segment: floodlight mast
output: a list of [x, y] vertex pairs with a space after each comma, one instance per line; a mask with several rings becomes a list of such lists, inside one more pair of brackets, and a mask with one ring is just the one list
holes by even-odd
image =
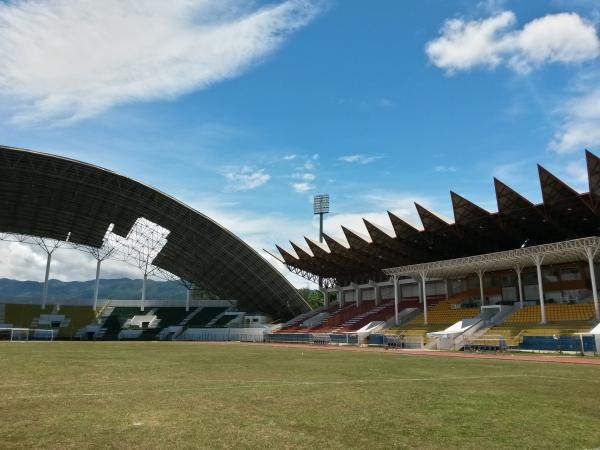
[[[329, 194], [320, 194], [314, 196], [313, 210], [315, 215], [318, 214], [319, 216], [319, 243], [323, 243], [323, 220], [324, 214], [329, 213]], [[322, 290], [323, 285], [321, 275], [318, 279], [319, 290]]]

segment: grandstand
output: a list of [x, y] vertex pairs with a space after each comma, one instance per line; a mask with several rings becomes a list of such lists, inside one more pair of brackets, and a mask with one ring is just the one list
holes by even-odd
[[391, 228], [364, 221], [368, 235], [341, 227], [346, 241], [324, 234], [325, 243], [317, 245], [315, 240], [306, 238], [307, 248], [293, 241], [291, 250], [277, 246], [282, 262], [293, 272], [313, 281], [322, 281], [325, 307], [313, 315], [305, 314], [281, 327], [278, 333], [304, 333], [309, 341], [311, 333], [325, 334], [362, 333], [373, 329], [373, 342], [384, 342], [374, 335], [422, 338], [424, 343], [438, 349], [444, 340], [452, 340], [455, 349], [462, 348], [465, 342], [498, 336], [517, 345], [525, 345], [526, 337], [570, 336], [574, 339], [580, 333], [589, 333], [600, 321], [596, 274], [600, 253], [600, 158], [586, 150], [589, 190], [581, 195], [543, 167], [538, 166], [543, 203], [534, 204], [499, 180], [493, 179], [499, 212], [491, 213], [451, 191], [455, 222], [451, 224], [420, 205], [415, 205], [423, 226], [420, 230], [388, 211]]

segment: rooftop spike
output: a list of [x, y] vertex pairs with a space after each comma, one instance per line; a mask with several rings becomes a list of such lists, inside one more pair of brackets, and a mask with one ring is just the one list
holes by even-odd
[[474, 221], [479, 221], [482, 219], [490, 219], [491, 215], [489, 212], [452, 191], [451, 192], [451, 197], [453, 208], [455, 223], [459, 225], [467, 225]]
[[415, 206], [416, 208], [424, 228], [426, 231], [435, 232], [443, 232], [447, 230], [450, 226], [450, 224], [435, 214], [425, 208], [419, 204], [415, 202]]

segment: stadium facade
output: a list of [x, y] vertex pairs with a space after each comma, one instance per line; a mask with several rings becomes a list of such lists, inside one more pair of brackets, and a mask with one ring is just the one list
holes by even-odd
[[[107, 232], [119, 239], [131, 238], [132, 230], [141, 222], [154, 225], [153, 230], [148, 227], [137, 230], [139, 234], [161, 230], [162, 242], [148, 263], [154, 268], [207, 291], [223, 299], [236, 300], [239, 308], [268, 314], [274, 319], [286, 319], [307, 312], [310, 308], [294, 287], [270, 264], [242, 240], [210, 218], [160, 191], [132, 179], [93, 165], [71, 159], [18, 148], [0, 146], [0, 233], [45, 238], [88, 249], [101, 249], [106, 243]], [[135, 236], [131, 243], [134, 252], [136, 240], [153, 236]]]

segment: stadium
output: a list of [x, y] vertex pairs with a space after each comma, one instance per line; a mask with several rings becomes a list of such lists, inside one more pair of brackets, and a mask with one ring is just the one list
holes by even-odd
[[0, 450], [159, 449], [600, 449], [600, 3], [592, 1], [519, 2], [514, 0], [443, 1], [273, 0], [0, 0]]
[[[239, 239], [207, 217], [160, 192], [110, 171], [61, 157], [3, 146], [0, 150], [2, 193], [1, 238], [47, 249], [46, 279], [39, 301], [5, 300], [0, 306], [1, 336], [13, 345], [2, 348], [8, 371], [23, 354], [16, 342], [45, 344], [26, 351], [31, 364], [50, 370], [55, 358], [92, 356], [83, 379], [78, 368], [70, 372], [59, 371], [61, 382], [76, 387], [76, 409], [88, 411], [77, 392], [102, 400], [104, 394], [89, 389], [84, 380], [109, 360], [124, 358], [133, 365], [119, 369], [121, 382], [99, 381], [95, 389], [108, 386], [107, 396], [124, 395], [137, 374], [155, 370], [152, 361], [182, 358], [190, 362], [175, 371], [181, 376], [201, 369], [205, 374], [189, 392], [206, 396], [206, 389], [230, 389], [247, 400], [246, 383], [256, 398], [287, 402], [272, 420], [283, 428], [298, 387], [317, 403], [316, 394], [335, 403], [334, 396], [364, 388], [374, 397], [365, 403], [377, 408], [389, 392], [368, 381], [372, 369], [384, 375], [383, 384], [423, 382], [440, 370], [438, 390], [451, 382], [453, 395], [466, 395], [476, 381], [501, 376], [494, 385], [526, 390], [532, 378], [559, 391], [571, 388], [569, 363], [551, 369], [564, 375], [535, 375], [528, 359], [538, 360], [536, 352], [555, 353], [554, 362], [578, 363], [576, 355], [596, 355], [599, 337], [596, 265], [600, 240], [598, 236], [598, 206], [600, 198], [600, 158], [586, 152], [590, 191], [581, 195], [539, 166], [544, 203], [536, 206], [498, 180], [494, 180], [498, 201], [498, 213], [490, 213], [452, 192], [455, 223], [450, 224], [417, 204], [424, 228], [417, 229], [390, 212], [391, 230], [365, 220], [369, 237], [343, 227], [347, 242], [323, 233], [324, 244], [306, 237], [307, 248], [292, 242], [293, 251], [279, 247], [280, 257], [289, 270], [320, 284], [325, 304], [312, 310], [281, 273]], [[53, 251], [62, 246], [92, 254], [97, 260], [94, 299], [48, 302], [48, 281]], [[111, 257], [136, 266], [144, 276], [141, 299], [98, 299], [101, 264]], [[184, 302], [145, 298], [147, 277], [177, 280], [189, 292]], [[452, 362], [449, 357], [395, 366], [380, 350], [416, 354], [493, 357], [496, 363]], [[156, 389], [160, 404], [170, 404], [166, 397], [182, 393], [160, 370], [146, 381]], [[318, 445], [314, 437], [297, 441], [309, 419], [301, 415], [299, 430], [278, 433], [273, 442], [291, 442], [300, 447]], [[372, 435], [353, 434], [343, 426], [336, 438], [339, 445], [369, 447]], [[131, 447], [133, 435], [152, 446], [168, 446], [170, 433], [151, 439], [123, 432], [120, 443]], [[26, 386], [36, 378], [33, 365], [27, 382], [7, 398], [14, 407], [32, 397]], [[441, 435], [433, 424], [434, 439], [400, 440], [405, 445], [440, 446]], [[208, 442], [220, 442], [226, 447], [239, 441], [228, 432], [219, 430]], [[544, 429], [546, 442], [574, 442], [575, 437]], [[256, 417], [249, 426], [259, 434], [248, 441], [257, 446], [266, 431]], [[524, 390], [520, 402], [525, 422], [535, 417]], [[102, 347], [71, 347], [74, 341], [119, 341]], [[89, 443], [83, 431], [68, 431], [70, 445]], [[317, 349], [363, 349], [361, 354], [341, 352], [329, 356]], [[60, 388], [54, 395], [36, 386], [34, 396], [71, 396]], [[149, 412], [143, 407], [133, 426], [146, 426]], [[128, 347], [127, 341], [153, 341], [162, 346]], [[598, 388], [583, 370], [582, 390]], [[212, 299], [196, 299], [200, 287], [216, 295]], [[198, 351], [211, 363], [210, 368], [194, 362]], [[222, 361], [232, 366], [233, 378], [222, 373]], [[209, 342], [196, 349], [184, 345], [183, 341]], [[473, 441], [473, 448], [493, 442], [484, 438]], [[54, 447], [57, 437], [52, 432], [44, 444]], [[459, 411], [443, 407], [445, 420]], [[169, 414], [180, 414], [179, 405], [168, 405]], [[326, 405], [322, 413], [344, 412]], [[226, 422], [241, 420], [230, 410]], [[377, 443], [389, 445], [393, 433]], [[111, 400], [111, 408], [129, 408]], [[507, 365], [503, 358], [511, 359], [519, 369]], [[594, 442], [583, 432], [580, 442]], [[101, 420], [112, 424], [113, 418], [103, 415]], [[266, 382], [273, 390], [258, 389]], [[202, 417], [211, 412], [202, 407]], [[394, 411], [385, 413], [393, 421]]]

